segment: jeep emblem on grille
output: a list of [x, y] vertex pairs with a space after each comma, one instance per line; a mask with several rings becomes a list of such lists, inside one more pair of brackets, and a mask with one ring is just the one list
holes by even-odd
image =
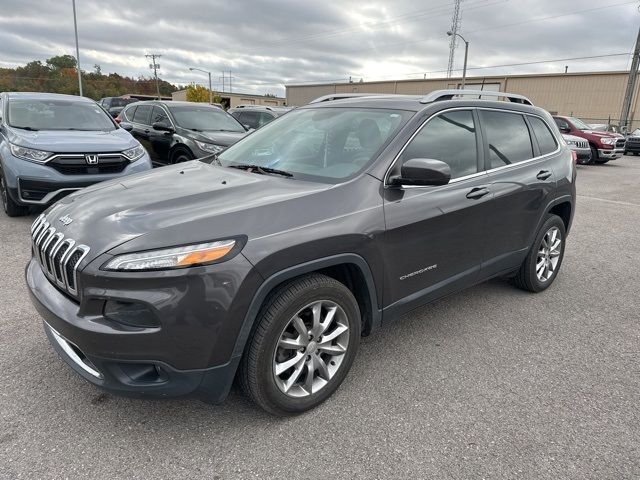
[[92, 165], [98, 164], [99, 160], [99, 158], [97, 154], [85, 154], [85, 159], [87, 164]]
[[65, 226], [66, 226], [73, 222], [73, 220], [68, 214], [59, 218], [59, 221]]

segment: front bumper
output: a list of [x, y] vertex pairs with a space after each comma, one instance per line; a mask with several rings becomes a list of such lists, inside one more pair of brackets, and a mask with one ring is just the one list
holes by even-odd
[[640, 151], [640, 142], [628, 142], [625, 146], [625, 154], [630, 152], [633, 153], [639, 153]]
[[618, 148], [614, 149], [598, 149], [598, 154], [599, 158], [602, 158], [611, 160], [619, 158], [624, 154], [624, 149], [622, 148]]
[[[195, 291], [179, 279], [175, 282], [181, 298], [172, 299], [167, 297], [166, 290], [150, 285], [145, 292], [133, 291], [118, 293], [117, 288], [84, 288], [80, 304], [73, 300], [59, 290], [47, 279], [37, 261], [32, 259], [26, 269], [26, 279], [32, 302], [44, 321], [44, 327], [51, 344], [64, 361], [89, 382], [109, 392], [125, 396], [163, 398], [181, 396], [195, 397], [211, 403], [220, 403], [228, 395], [241, 356], [226, 355], [221, 342], [229, 343], [226, 337], [231, 321], [219, 307], [218, 318], [193, 318], [193, 312], [201, 313], [211, 306], [201, 298], [210, 298], [215, 295], [215, 290], [208, 294], [201, 289], [213, 279], [193, 278], [194, 285], [199, 284], [199, 291]], [[146, 299], [159, 317], [159, 326], [152, 328], [132, 328], [118, 323], [105, 316], [103, 308], [95, 306], [111, 298], [121, 300], [124, 295]], [[240, 254], [237, 263], [250, 265]], [[198, 311], [198, 297], [203, 309]], [[185, 304], [190, 304], [191, 311], [185, 309]], [[103, 279], [103, 286], [111, 284]], [[216, 299], [220, 305], [225, 299]]]
[[7, 190], [12, 199], [20, 205], [47, 206], [59, 200], [66, 195], [99, 182], [149, 170], [153, 167], [146, 151], [141, 158], [126, 166], [122, 172], [111, 174], [64, 174], [45, 164], [39, 164], [14, 157], [8, 150], [4, 148], [2, 156], [2, 166], [7, 184]]

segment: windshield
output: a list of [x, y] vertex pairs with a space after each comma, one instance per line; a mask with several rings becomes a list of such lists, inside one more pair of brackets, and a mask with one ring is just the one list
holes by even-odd
[[640, 136], [640, 129], [636, 129], [630, 134], [633, 136]]
[[94, 131], [110, 131], [116, 128], [110, 116], [95, 103], [86, 101], [33, 99], [10, 99], [8, 113], [8, 123], [11, 127], [32, 130], [71, 130]]
[[581, 120], [577, 118], [573, 117], [570, 117], [570, 119], [573, 124], [577, 129], [582, 130], [593, 130], [593, 128], [588, 125]]
[[296, 178], [333, 182], [351, 177], [363, 170], [392, 136], [414, 113], [404, 111], [379, 109], [345, 108], [322, 108], [299, 109], [282, 116], [250, 135], [221, 154], [218, 159], [223, 166], [248, 165], [255, 165], [283, 170], [292, 174]]
[[217, 131], [246, 132], [241, 124], [230, 115], [218, 108], [205, 105], [201, 106], [193, 105], [195, 106], [169, 106], [169, 108], [179, 126], [183, 128], [198, 131]]

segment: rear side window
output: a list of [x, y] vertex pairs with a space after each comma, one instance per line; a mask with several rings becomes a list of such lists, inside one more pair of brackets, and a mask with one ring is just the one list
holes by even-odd
[[510, 113], [498, 111], [479, 110], [481, 120], [487, 139], [489, 150], [490, 169], [496, 168], [524, 161], [533, 158], [533, 148], [528, 128], [522, 115], [514, 113]]
[[133, 121], [137, 123], [148, 125], [149, 121], [150, 114], [152, 107], [151, 105], [139, 105], [136, 110], [133, 116]]
[[477, 163], [478, 157], [476, 139], [476, 128], [471, 110], [447, 112], [431, 119], [413, 139], [402, 153], [400, 161], [403, 163], [408, 160], [415, 158], [426, 158], [439, 160], [449, 164], [451, 171], [451, 179], [477, 173]]
[[544, 121], [538, 117], [529, 116], [528, 119], [538, 143], [541, 155], [545, 155], [556, 150], [557, 146], [555, 138]]
[[137, 107], [138, 106], [134, 106], [130, 107], [126, 107], [123, 111], [122, 114], [127, 121], [133, 121], [133, 119], [134, 113]]

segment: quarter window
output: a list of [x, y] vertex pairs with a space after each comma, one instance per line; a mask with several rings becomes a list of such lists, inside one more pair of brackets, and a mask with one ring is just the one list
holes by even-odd
[[479, 112], [486, 135], [489, 149], [490, 168], [496, 168], [517, 163], [533, 158], [533, 148], [528, 128], [522, 115], [513, 113], [494, 111], [480, 110]]
[[555, 138], [544, 121], [538, 117], [529, 116], [528, 118], [538, 143], [541, 155], [545, 155], [556, 150], [557, 146]]
[[477, 164], [478, 160], [476, 137], [476, 128], [473, 117], [472, 112], [467, 110], [444, 113], [433, 118], [426, 124], [407, 146], [401, 156], [401, 163], [414, 158], [426, 158], [439, 160], [448, 164], [451, 170], [451, 178], [457, 178], [478, 172]]

